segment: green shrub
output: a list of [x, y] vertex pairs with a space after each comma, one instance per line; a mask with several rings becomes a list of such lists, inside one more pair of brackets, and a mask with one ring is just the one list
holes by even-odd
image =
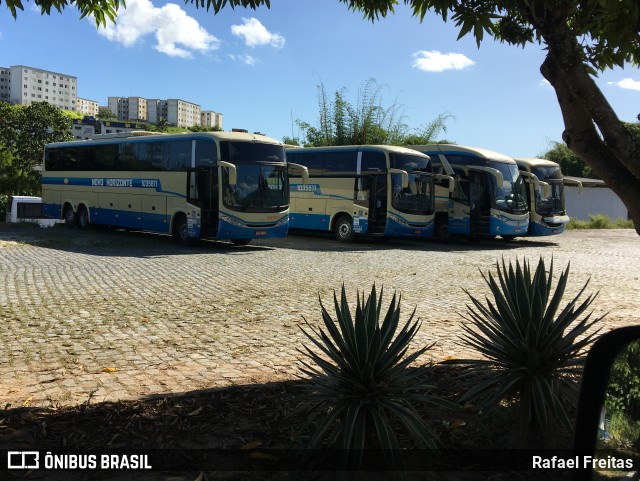
[[[456, 408], [452, 404], [428, 395], [429, 386], [425, 383], [431, 366], [409, 367], [415, 361], [433, 345], [425, 346], [410, 354], [408, 349], [420, 326], [419, 320], [413, 321], [415, 310], [406, 323], [400, 327], [400, 301], [395, 294], [381, 323], [382, 288], [378, 299], [374, 284], [368, 297], [358, 295], [355, 316], [351, 315], [343, 285], [340, 300], [334, 291], [335, 321], [320, 302], [325, 329], [315, 329], [308, 323], [304, 333], [319, 352], [306, 347], [299, 351], [307, 356], [311, 362], [304, 361], [302, 371], [310, 377], [305, 396], [312, 406], [311, 410], [326, 416], [319, 422], [308, 446], [314, 448], [321, 446], [346, 450], [347, 456], [355, 450], [361, 457], [363, 448], [378, 447], [390, 455], [401, 446], [396, 433], [397, 426], [403, 428], [419, 447], [434, 448], [437, 444], [436, 436], [415, 408], [415, 403], [427, 403]], [[358, 466], [363, 458], [351, 458], [346, 462]]]
[[598, 214], [596, 215], [589, 215], [589, 220], [587, 221], [580, 220], [576, 218], [570, 218], [570, 222], [566, 225], [568, 230], [587, 229], [605, 229], [634, 228], [633, 221], [620, 218], [613, 220], [602, 214]]
[[561, 274], [553, 294], [553, 260], [547, 274], [544, 261], [541, 257], [533, 276], [528, 261], [505, 264], [496, 263], [497, 279], [491, 274], [482, 275], [490, 290], [494, 300], [486, 299], [486, 306], [466, 291], [472, 303], [468, 307], [468, 316], [463, 316], [470, 324], [464, 326], [463, 342], [483, 355], [485, 359], [472, 359], [453, 361], [463, 364], [472, 371], [486, 377], [466, 392], [461, 398], [462, 402], [474, 401], [482, 409], [505, 402], [517, 405], [520, 429], [524, 435], [530, 428], [539, 433], [543, 432], [557, 419], [568, 432], [571, 425], [565, 407], [574, 406], [577, 399], [577, 378], [581, 372], [586, 350], [596, 334], [588, 331], [603, 317], [590, 321], [591, 313], [579, 320], [596, 296], [591, 294], [580, 304], [579, 299], [588, 284], [558, 313], [569, 275], [569, 265]]

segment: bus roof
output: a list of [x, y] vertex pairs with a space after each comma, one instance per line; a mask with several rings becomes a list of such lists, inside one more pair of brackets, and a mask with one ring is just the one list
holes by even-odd
[[352, 150], [356, 149], [361, 150], [384, 150], [390, 152], [428, 157], [427, 155], [413, 149], [401, 146], [383, 145], [348, 145], [346, 146], [334, 146], [312, 147], [293, 147], [285, 146], [287, 151], [295, 152], [333, 151], [346, 150]]
[[144, 135], [136, 134], [134, 130], [129, 136], [122, 136], [107, 138], [100, 138], [84, 140], [79, 140], [47, 144], [46, 147], [61, 147], [74, 146], [86, 144], [107, 144], [129, 142], [145, 142], [150, 141], [193, 140], [200, 138], [213, 138], [222, 141], [257, 142], [283, 145], [281, 142], [274, 138], [258, 134], [254, 134], [242, 132], [224, 132], [220, 131], [212, 132], [190, 132], [170, 134], [152, 135]]
[[425, 151], [443, 153], [455, 153], [472, 154], [478, 157], [489, 159], [495, 161], [512, 163], [515, 159], [500, 153], [482, 148], [472, 147], [453, 144], [427, 144], [425, 145], [413, 145], [407, 147], [423, 152]]
[[541, 158], [529, 157], [515, 157], [514, 160], [520, 165], [529, 167], [536, 166], [559, 166], [559, 164], [555, 162], [545, 159]]

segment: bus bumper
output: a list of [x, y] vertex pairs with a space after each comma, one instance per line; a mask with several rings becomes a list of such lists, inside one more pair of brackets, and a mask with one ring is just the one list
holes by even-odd
[[434, 228], [434, 222], [430, 221], [426, 223], [415, 224], [411, 224], [395, 215], [389, 214], [384, 235], [390, 237], [404, 237], [425, 238], [433, 236]]
[[288, 215], [283, 216], [275, 223], [261, 223], [259, 224], [253, 223], [249, 226], [239, 219], [228, 215], [220, 216], [218, 231], [215, 239], [222, 240], [245, 239], [276, 238], [284, 237], [288, 234], [289, 222]]

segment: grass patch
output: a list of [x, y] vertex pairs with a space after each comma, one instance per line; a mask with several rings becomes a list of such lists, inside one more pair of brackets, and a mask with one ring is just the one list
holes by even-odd
[[580, 220], [576, 218], [571, 218], [570, 222], [566, 225], [568, 230], [593, 229], [633, 229], [634, 225], [632, 220], [626, 220], [622, 218], [612, 219], [604, 214], [599, 214], [595, 215], [589, 215], [589, 220], [587, 221]]

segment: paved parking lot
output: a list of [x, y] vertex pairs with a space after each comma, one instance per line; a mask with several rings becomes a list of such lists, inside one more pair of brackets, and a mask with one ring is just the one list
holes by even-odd
[[208, 242], [193, 249], [173, 245], [168, 237], [138, 233], [16, 228], [0, 225], [0, 405], [48, 405], [135, 398], [151, 394], [176, 393], [211, 387], [296, 377], [298, 349], [304, 341], [299, 326], [304, 325], [303, 316], [316, 326], [320, 320], [318, 294], [330, 307], [332, 292], [344, 283], [353, 301], [357, 290], [384, 285], [387, 302], [394, 289], [402, 294], [403, 318], [407, 319], [414, 307], [422, 322], [419, 343], [438, 341], [430, 353], [432, 359], [469, 354], [457, 343], [466, 300], [462, 287], [481, 297], [487, 290], [478, 271], [494, 270], [496, 259], [553, 257], [557, 271], [571, 261], [571, 273], [566, 296], [575, 294], [590, 277], [588, 292], [601, 291], [593, 306], [597, 316], [608, 311], [604, 328], [640, 323], [640, 239], [633, 230], [595, 231], [571, 231], [556, 237], [512, 242], [450, 243], [398, 241], [384, 244], [365, 242], [341, 246], [329, 237], [294, 236], [284, 239], [259, 241], [243, 248]]

